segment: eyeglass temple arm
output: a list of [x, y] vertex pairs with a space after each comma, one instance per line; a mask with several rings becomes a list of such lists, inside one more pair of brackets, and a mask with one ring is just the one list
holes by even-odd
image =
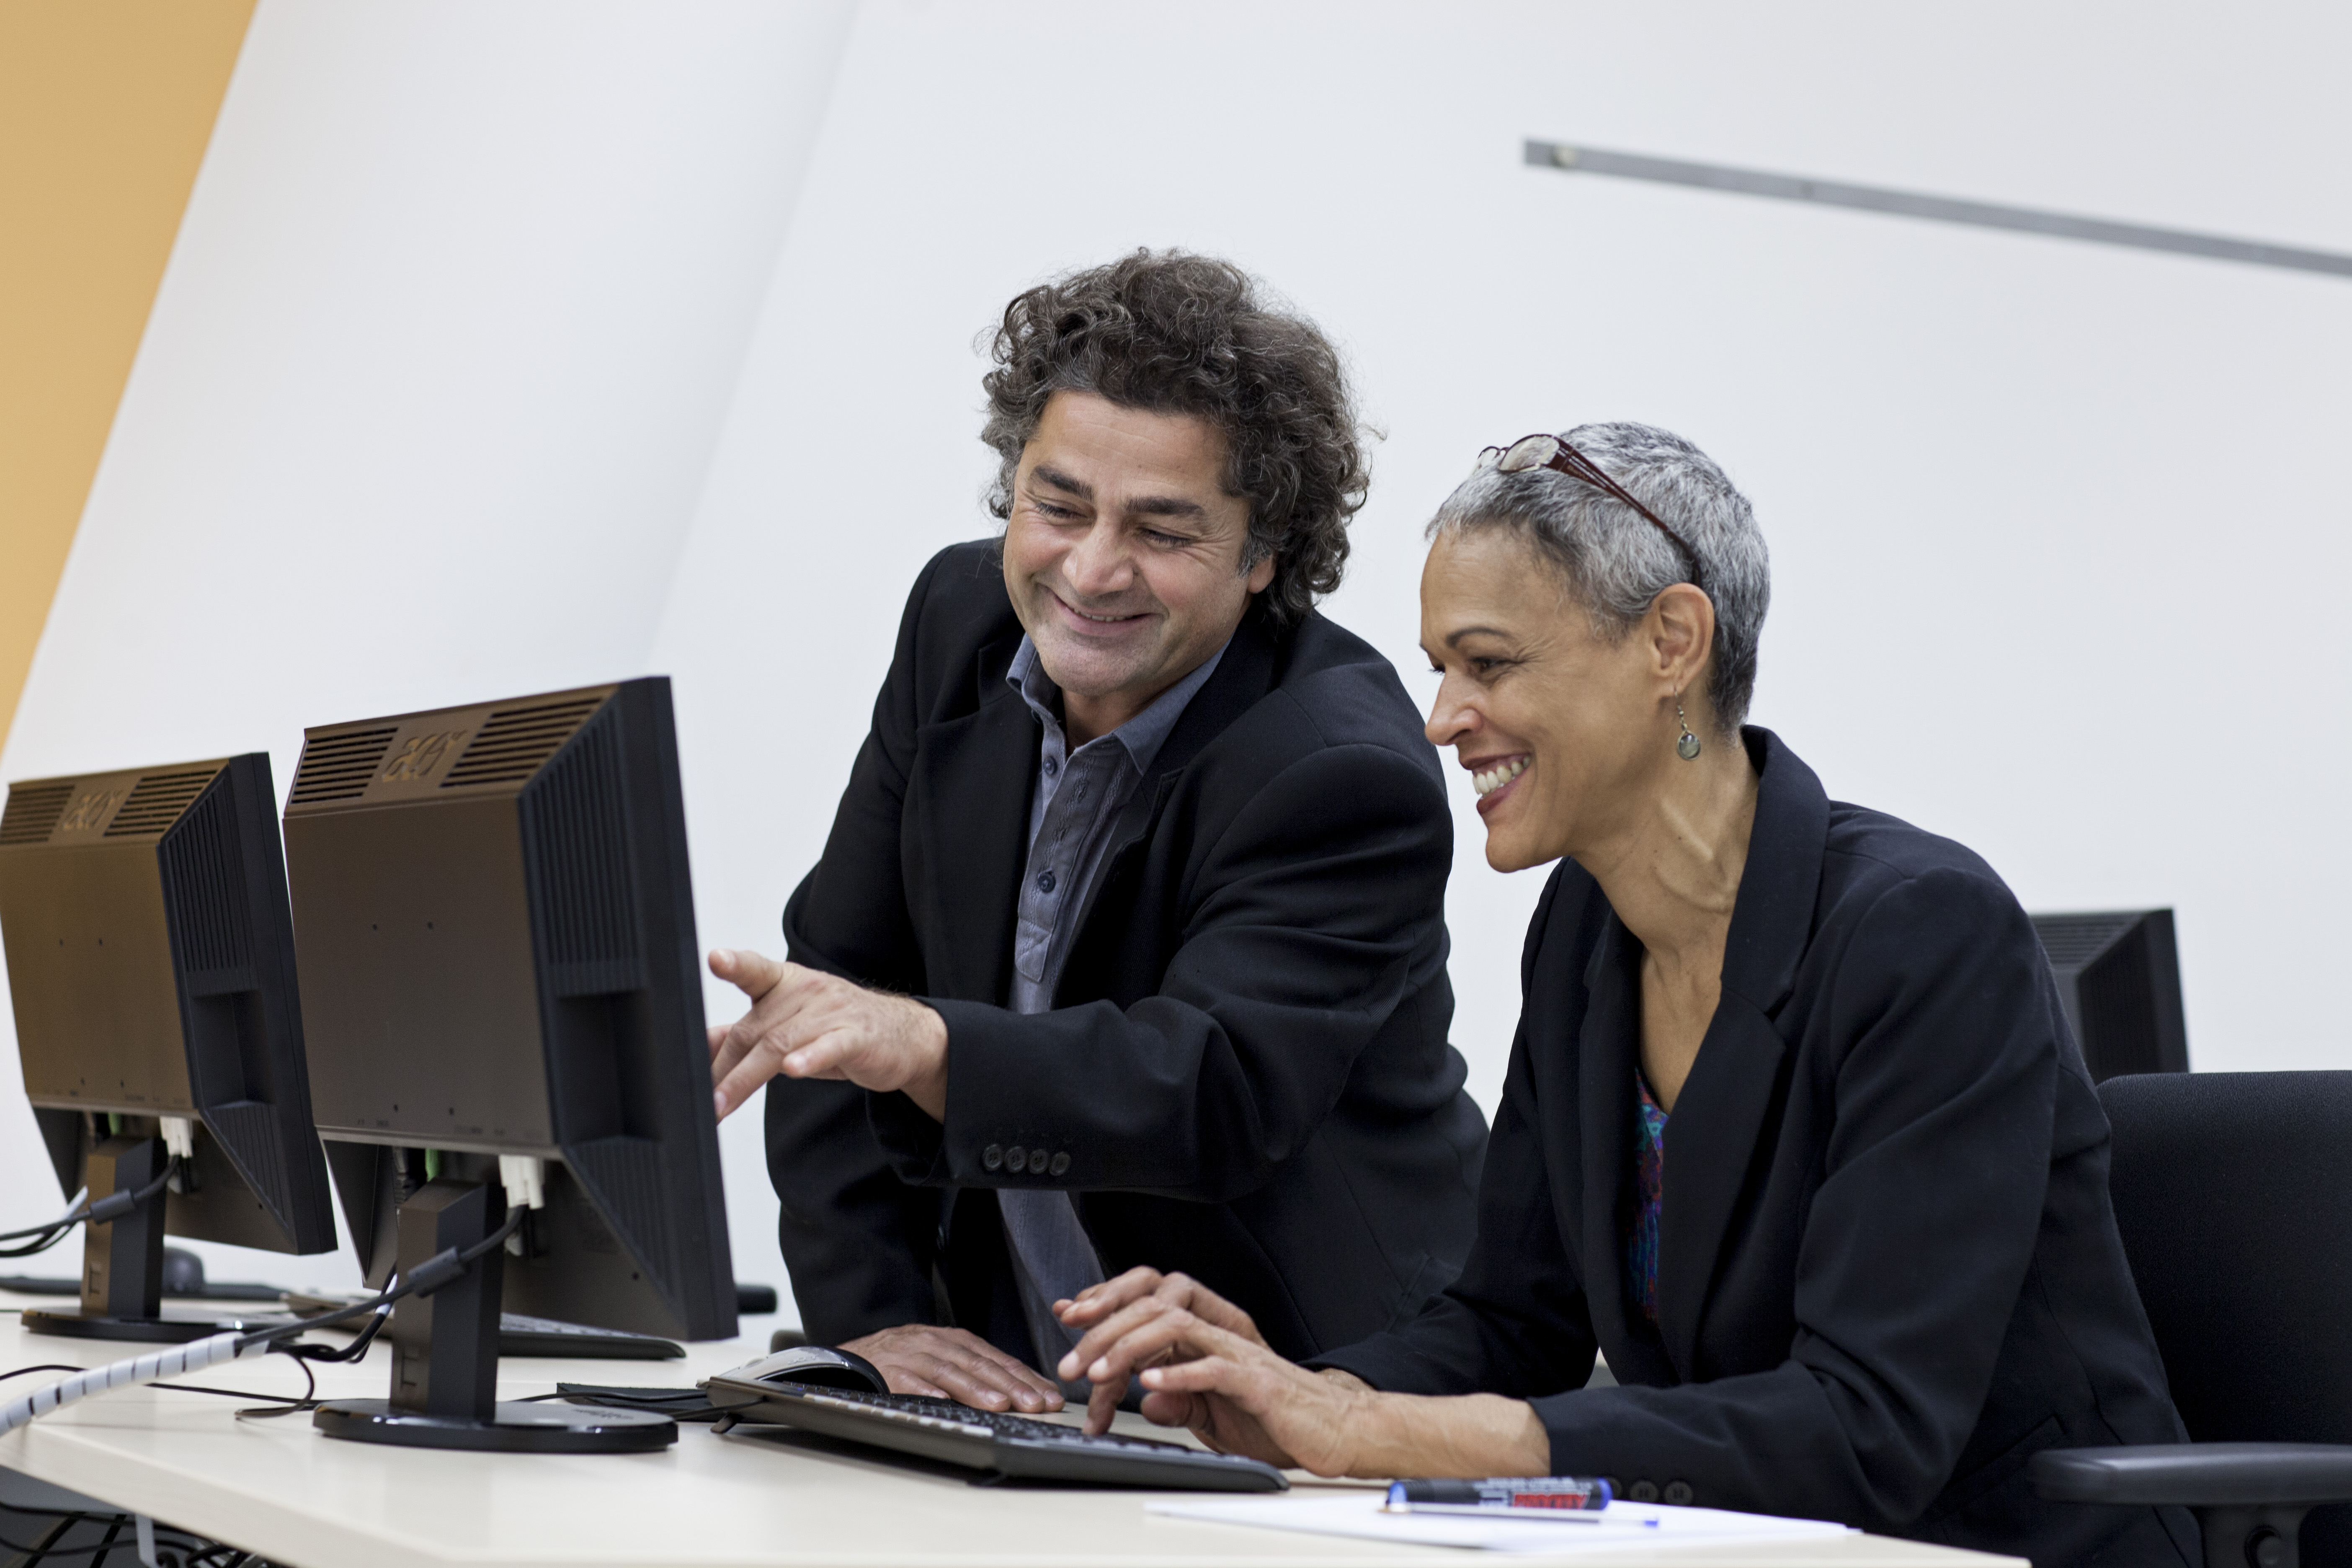
[[1654, 525], [1682, 552], [1696, 578], [1699, 572], [1700, 561], [1696, 552], [1679, 533], [1601, 469], [1598, 464], [1563, 440], [1560, 444], [1562, 457], [1571, 459], [1572, 464], [1559, 465], [1566, 471], [1594, 485], [1629, 507]]

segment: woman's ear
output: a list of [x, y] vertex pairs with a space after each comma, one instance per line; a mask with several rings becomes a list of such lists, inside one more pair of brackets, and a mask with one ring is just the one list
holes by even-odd
[[1643, 629], [1650, 642], [1657, 673], [1677, 690], [1685, 690], [1695, 685], [1711, 650], [1716, 625], [1715, 608], [1706, 593], [1692, 584], [1684, 583], [1665, 587], [1653, 603]]

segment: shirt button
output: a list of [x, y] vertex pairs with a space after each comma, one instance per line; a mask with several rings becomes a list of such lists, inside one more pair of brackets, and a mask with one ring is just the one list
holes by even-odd
[[1050, 894], [1054, 891], [1056, 885], [1056, 879], [1054, 871], [1049, 868], [1041, 872], [1036, 879], [1035, 885], [1042, 893]]
[[1006, 1152], [1004, 1163], [1007, 1169], [1013, 1173], [1021, 1173], [1025, 1170], [1027, 1163], [1027, 1152], [1020, 1146], [1014, 1146]]
[[1056, 1177], [1064, 1175], [1070, 1166], [1070, 1156], [1065, 1152], [1058, 1152], [1054, 1154], [1048, 1167], [1051, 1174]]
[[992, 1172], [998, 1170], [1004, 1163], [1004, 1152], [1000, 1145], [991, 1144], [984, 1149], [982, 1155], [982, 1163], [985, 1170]]
[[1675, 1480], [1667, 1484], [1663, 1492], [1663, 1500], [1666, 1503], [1677, 1506], [1688, 1506], [1695, 1497], [1694, 1489], [1686, 1481]]
[[1046, 756], [1043, 763], [1044, 771], [1049, 778], [1056, 775], [1059, 770], [1059, 764], [1057, 760], [1051, 756]]
[[1628, 1495], [1632, 1500], [1647, 1503], [1658, 1501], [1660, 1498], [1660, 1489], [1654, 1482], [1645, 1479], [1636, 1481], [1631, 1488]]

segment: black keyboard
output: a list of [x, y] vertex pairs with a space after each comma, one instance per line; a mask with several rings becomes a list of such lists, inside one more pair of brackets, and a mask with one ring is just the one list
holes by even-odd
[[597, 1328], [513, 1313], [501, 1313], [499, 1343], [499, 1356], [620, 1360], [659, 1360], [682, 1358], [686, 1353], [683, 1345], [654, 1336]]
[[1170, 1442], [1085, 1433], [1074, 1426], [987, 1411], [937, 1398], [824, 1388], [784, 1382], [751, 1382], [719, 1375], [703, 1384], [712, 1405], [725, 1413], [719, 1430], [737, 1423], [789, 1426], [1010, 1478], [1167, 1489], [1261, 1492], [1287, 1489], [1281, 1471], [1256, 1459], [1213, 1453]]

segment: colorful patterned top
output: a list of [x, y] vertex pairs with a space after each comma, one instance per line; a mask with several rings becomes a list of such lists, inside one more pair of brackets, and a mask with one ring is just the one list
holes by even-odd
[[1639, 1098], [1635, 1162], [1636, 1185], [1626, 1241], [1628, 1287], [1634, 1305], [1653, 1326], [1658, 1322], [1657, 1272], [1660, 1218], [1663, 1195], [1663, 1138], [1669, 1114], [1658, 1105], [1638, 1069], [1636, 1075]]

